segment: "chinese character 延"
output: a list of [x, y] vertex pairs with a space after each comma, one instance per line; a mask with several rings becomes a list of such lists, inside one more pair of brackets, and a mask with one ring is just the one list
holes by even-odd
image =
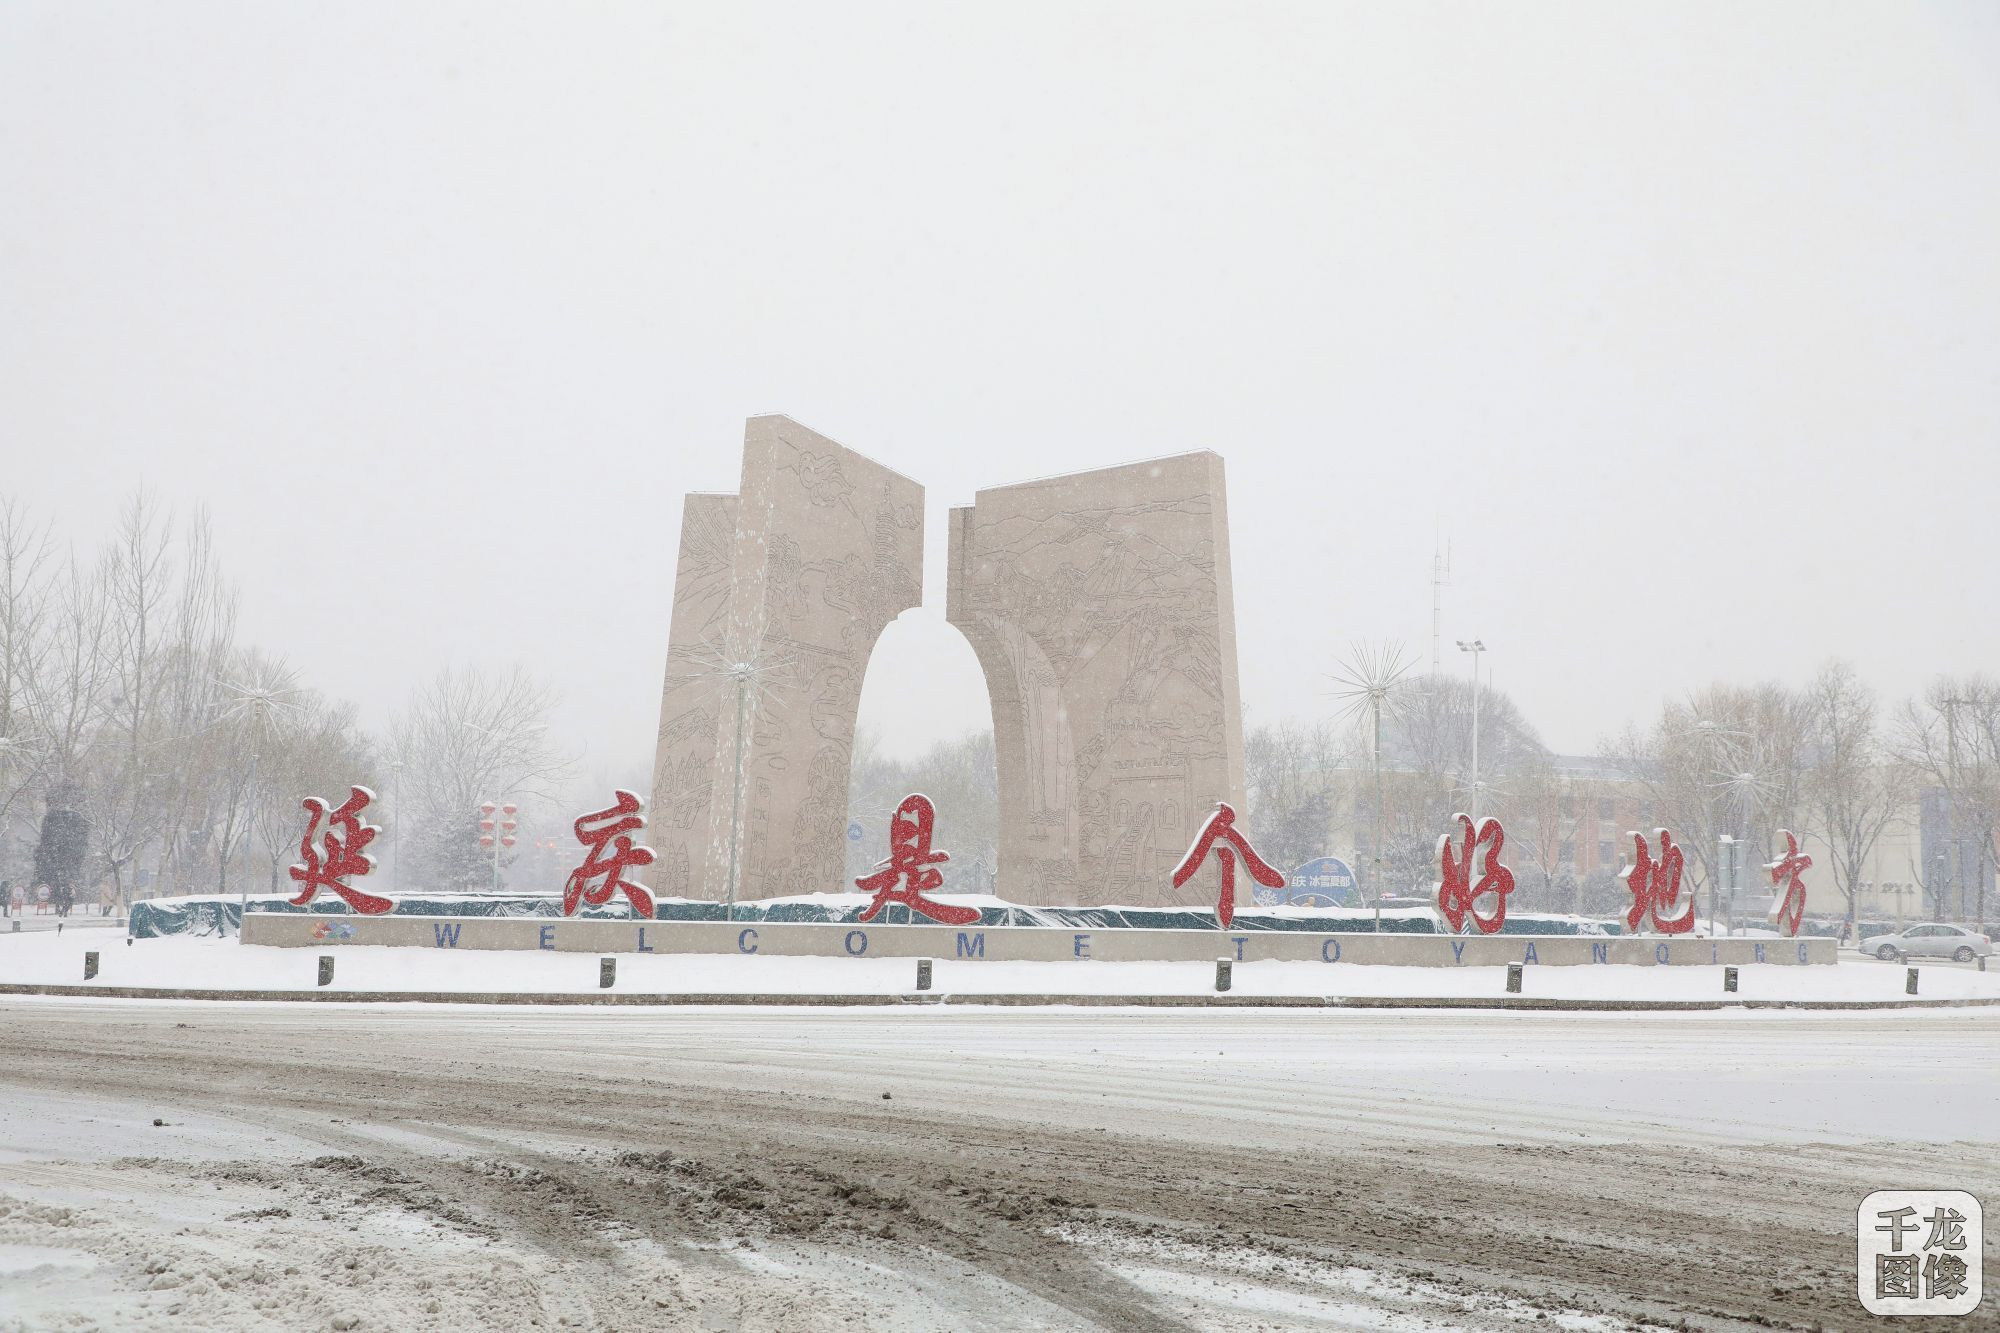
[[[563, 915], [573, 917], [581, 901], [596, 906], [608, 901], [615, 889], [624, 892], [637, 915], [651, 919], [655, 914], [653, 900], [644, 886], [622, 879], [624, 870], [652, 864], [656, 855], [649, 847], [634, 844], [630, 835], [645, 825], [638, 797], [630, 791], [617, 789], [613, 806], [579, 817], [573, 825], [578, 841], [588, 849], [585, 860], [572, 871], [565, 885]], [[592, 885], [597, 878], [604, 882]]]
[[948, 852], [931, 847], [935, 814], [931, 801], [922, 794], [910, 794], [900, 803], [891, 821], [890, 854], [871, 874], [855, 881], [858, 887], [875, 898], [857, 918], [862, 922], [872, 921], [886, 904], [895, 902], [945, 924], [964, 925], [978, 921], [980, 914], [976, 908], [940, 903], [922, 896], [943, 886], [942, 875], [933, 867], [950, 859]]
[[[374, 868], [374, 858], [364, 850], [381, 829], [361, 822], [359, 813], [374, 799], [371, 789], [352, 785], [349, 798], [338, 808], [330, 811], [326, 802], [316, 797], [305, 798], [301, 805], [310, 815], [308, 828], [300, 844], [302, 861], [290, 867], [287, 874], [301, 886], [301, 893], [290, 902], [301, 907], [310, 903], [320, 888], [330, 889], [356, 911], [365, 914], [389, 913], [394, 902], [348, 886], [341, 877], [366, 875]], [[323, 834], [320, 827], [323, 817], [328, 821]]]

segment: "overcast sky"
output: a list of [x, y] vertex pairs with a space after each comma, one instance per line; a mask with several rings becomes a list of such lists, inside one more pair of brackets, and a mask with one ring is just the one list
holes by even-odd
[[779, 410], [927, 486], [926, 604], [889, 629], [869, 673], [862, 713], [899, 752], [988, 723], [972, 651], [942, 619], [946, 511], [982, 486], [1209, 447], [1227, 459], [1242, 689], [1250, 723], [1328, 711], [1326, 675], [1352, 638], [1401, 638], [1428, 661], [1433, 533], [1453, 544], [1443, 636], [1485, 638], [1488, 664], [1553, 746], [1572, 751], [1709, 679], [1800, 679], [1838, 653], [1893, 696], [1938, 671], [2000, 667], [1992, 553], [2000, 447], [2000, 5], [1082, 5], [0, 4], [0, 483], [87, 544], [142, 479], [173, 504], [209, 503], [248, 637], [381, 723], [414, 681], [448, 662], [527, 665], [562, 689], [561, 729], [610, 769], [643, 775], [651, 760], [682, 492], [735, 488], [744, 417]]

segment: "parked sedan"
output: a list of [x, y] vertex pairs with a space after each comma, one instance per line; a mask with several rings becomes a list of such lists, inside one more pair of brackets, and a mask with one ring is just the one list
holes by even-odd
[[1941, 923], [1914, 925], [1897, 934], [1870, 937], [1861, 941], [1861, 950], [1888, 962], [1905, 956], [1949, 957], [1964, 963], [1993, 953], [1993, 944], [1985, 935], [1964, 927]]

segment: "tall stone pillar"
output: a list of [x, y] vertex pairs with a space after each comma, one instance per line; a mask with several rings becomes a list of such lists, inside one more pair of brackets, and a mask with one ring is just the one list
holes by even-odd
[[[685, 507], [647, 838], [660, 857], [651, 881], [661, 895], [717, 899], [728, 895], [732, 823], [739, 826], [737, 897], [753, 898], [844, 889], [844, 836], [853, 732], [866, 662], [883, 627], [921, 599], [923, 489], [914, 482], [780, 415], [747, 422], [739, 495], [689, 495]], [[740, 732], [743, 780], [736, 782], [739, 704], [746, 724]]]
[[977, 492], [974, 505], [952, 510], [947, 618], [967, 635], [982, 665], [992, 701], [1000, 799], [999, 894], [1028, 904], [1159, 905], [1177, 899], [1170, 874], [1218, 800], [1242, 801], [1243, 760], [1223, 465], [1219, 455], [1202, 452]]

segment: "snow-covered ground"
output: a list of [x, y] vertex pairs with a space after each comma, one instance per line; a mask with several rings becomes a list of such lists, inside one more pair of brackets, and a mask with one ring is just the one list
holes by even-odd
[[1854, 1208], [1867, 1190], [1930, 1182], [1992, 1196], [2000, 1088], [1992, 1070], [2000, 1010], [1595, 1013], [1423, 1011], [722, 1007], [604, 1009], [0, 999], [0, 1328], [446, 1332], [538, 1328], [975, 1333], [1566, 1329], [1572, 1333], [1854, 1326]]
[[[73, 929], [0, 936], [0, 984], [81, 984], [86, 950], [100, 954], [96, 985], [169, 989], [315, 991], [320, 950], [245, 946], [232, 939], [168, 938], [130, 942], [114, 929]], [[915, 988], [915, 960], [723, 955], [618, 955], [615, 994], [901, 995]], [[337, 960], [334, 990], [350, 992], [598, 993], [598, 955], [572, 952], [440, 950], [338, 946], [323, 950]], [[1082, 995], [1193, 996], [1214, 994], [1213, 963], [1031, 962], [943, 960], [935, 962], [933, 992], [946, 995]], [[1231, 992], [1238, 995], [1445, 998], [1504, 996], [1506, 969], [1498, 967], [1431, 968], [1263, 961], [1235, 965]], [[1523, 996], [1583, 1000], [1701, 1001], [1726, 999], [1720, 966], [1529, 966], [1524, 974]], [[1738, 1000], [1887, 1001], [1904, 999], [1905, 968], [1849, 955], [1834, 966], [1745, 966], [1739, 969]], [[2000, 969], [1986, 974], [1960, 965], [1920, 965], [1920, 999], [2000, 998]]]

